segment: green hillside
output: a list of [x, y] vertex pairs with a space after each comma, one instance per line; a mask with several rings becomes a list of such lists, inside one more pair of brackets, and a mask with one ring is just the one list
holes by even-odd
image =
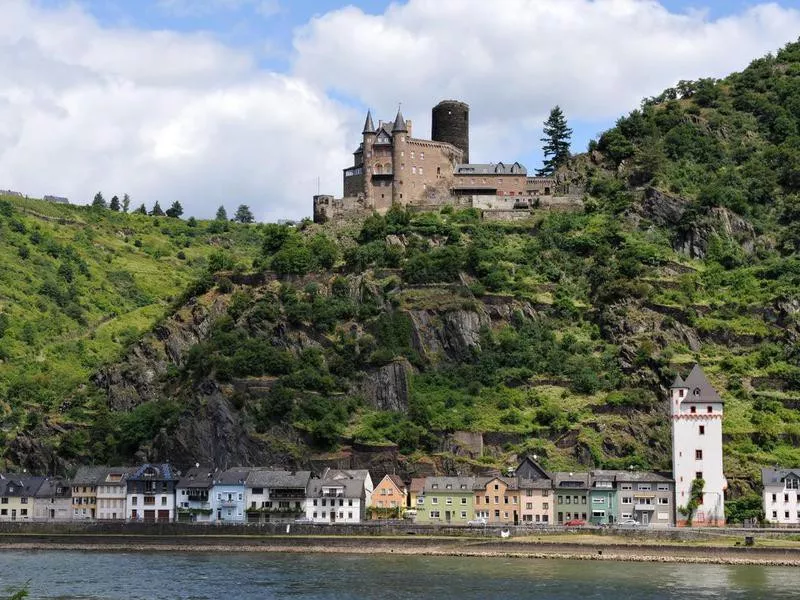
[[489, 223], [474, 210], [416, 214], [399, 209], [344, 224], [233, 227], [217, 233], [220, 224], [119, 214], [15, 200], [2, 204], [0, 260], [12, 267], [0, 279], [0, 304], [8, 322], [2, 337], [6, 459], [36, 468], [51, 459], [64, 465], [141, 458], [225, 464], [350, 464], [408, 475], [503, 468], [523, 453], [535, 453], [549, 469], [589, 467], [670, 469], [670, 443], [665, 392], [672, 378], [698, 360], [725, 399], [725, 467], [733, 497], [750, 494], [762, 465], [800, 465], [800, 255], [800, 44], [792, 44], [726, 79], [682, 82], [623, 118], [558, 173], [558, 178], [586, 188], [585, 208], [578, 212], [535, 212], [527, 222]]

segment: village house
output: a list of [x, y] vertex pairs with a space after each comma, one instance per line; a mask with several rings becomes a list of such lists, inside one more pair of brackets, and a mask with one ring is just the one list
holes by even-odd
[[615, 481], [616, 473], [612, 471], [595, 470], [590, 472], [590, 485], [588, 502], [591, 508], [591, 512], [589, 516], [589, 522], [593, 525], [603, 525], [614, 524], [619, 520], [618, 509], [617, 490], [615, 486]]
[[248, 473], [245, 483], [245, 498], [247, 523], [290, 522], [305, 514], [307, 489], [311, 478], [311, 471], [263, 470], [259, 469]]
[[225, 470], [215, 475], [211, 492], [216, 512], [216, 521], [224, 523], [242, 523], [246, 521], [245, 512], [245, 482], [249, 474], [254, 469], [243, 467], [237, 467]]
[[366, 510], [371, 501], [374, 486], [368, 470], [342, 470], [326, 468], [321, 477], [310, 480], [306, 502], [306, 519], [316, 523], [358, 523], [364, 521], [366, 517]]
[[33, 520], [41, 522], [62, 522], [71, 521], [73, 512], [71, 498], [71, 491], [70, 482], [60, 477], [46, 477], [43, 481], [34, 495]]
[[556, 524], [561, 525], [573, 520], [588, 522], [589, 509], [588, 507], [589, 473], [557, 472], [553, 474], [554, 480], [555, 514]]
[[549, 524], [553, 522], [553, 514], [554, 510], [552, 489], [553, 483], [549, 475], [533, 458], [525, 456], [515, 470], [514, 474], [518, 479], [521, 522], [525, 524]]
[[616, 500], [618, 509], [617, 520], [633, 519], [642, 526], [661, 527], [673, 526], [675, 522], [674, 481], [670, 478], [656, 473], [627, 470], [612, 472], [617, 489]]
[[765, 521], [773, 525], [779, 525], [783, 526], [800, 524], [800, 469], [791, 469], [765, 468], [761, 470], [763, 489], [763, 505]]
[[466, 477], [427, 477], [421, 494], [417, 494], [415, 508], [416, 512], [415, 523], [428, 524], [457, 524], [464, 525], [474, 518], [475, 512], [475, 495], [476, 477], [470, 476]]
[[78, 468], [77, 472], [71, 481], [72, 492], [71, 496], [72, 498], [73, 520], [93, 520], [97, 518], [97, 488], [107, 475], [108, 467], [102, 466], [83, 466]]
[[383, 478], [375, 487], [372, 496], [372, 501], [370, 507], [370, 514], [372, 519], [397, 518], [401, 517], [406, 506], [408, 491], [406, 486], [399, 476], [391, 474], [387, 474]]
[[33, 507], [35, 494], [44, 481], [44, 477], [21, 474], [5, 474], [0, 476], [0, 521], [32, 521], [34, 513]]
[[131, 521], [158, 522], [172, 522], [175, 518], [175, 486], [178, 480], [177, 475], [169, 464], [148, 464], [138, 467], [134, 473], [127, 478], [126, 509], [126, 520]]
[[135, 472], [136, 468], [126, 467], [108, 467], [104, 477], [98, 483], [96, 490], [97, 513], [96, 519], [106, 521], [123, 521], [126, 517], [127, 477]]
[[215, 470], [211, 467], [203, 467], [196, 465], [185, 473], [178, 481], [175, 487], [177, 520], [183, 522], [209, 523], [215, 520], [214, 510], [211, 491], [214, 481]]
[[492, 477], [490, 478], [476, 478], [474, 486], [475, 493], [474, 502], [475, 517], [486, 519], [487, 524], [494, 525], [520, 524], [520, 509], [518, 479], [506, 477]]

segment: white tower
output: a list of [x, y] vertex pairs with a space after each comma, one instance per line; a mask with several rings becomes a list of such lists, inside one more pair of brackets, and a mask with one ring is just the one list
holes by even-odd
[[[724, 505], [724, 491], [728, 485], [723, 473], [722, 435], [723, 400], [709, 382], [699, 365], [695, 364], [685, 381], [679, 375], [671, 387], [671, 402], [673, 461], [673, 475], [675, 480], [676, 508], [685, 507], [691, 498], [692, 481], [699, 478], [705, 481], [702, 499], [694, 515], [693, 526], [725, 526]], [[678, 513], [675, 518], [678, 525], [686, 525], [687, 517]]]

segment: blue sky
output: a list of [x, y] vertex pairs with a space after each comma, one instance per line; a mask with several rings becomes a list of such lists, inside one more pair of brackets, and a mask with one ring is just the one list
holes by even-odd
[[108, 196], [126, 191], [145, 202], [181, 200], [190, 215], [210, 216], [220, 203], [248, 202], [261, 219], [307, 216], [318, 179], [321, 191], [341, 194], [341, 169], [349, 165], [367, 106], [377, 118], [392, 119], [399, 101], [419, 137], [429, 136], [430, 108], [443, 98], [460, 98], [471, 105], [471, 159], [482, 162], [518, 160], [533, 170], [540, 164], [541, 123], [553, 105], [561, 104], [574, 130], [573, 152], [583, 151], [588, 140], [650, 96], [682, 79], [725, 75], [800, 35], [799, 0], [660, 0], [411, 0], [393, 3], [383, 0], [149, 0], [0, 0], [0, 158], [0, 188], [10, 187], [32, 195], [54, 193], [87, 202], [99, 188]]

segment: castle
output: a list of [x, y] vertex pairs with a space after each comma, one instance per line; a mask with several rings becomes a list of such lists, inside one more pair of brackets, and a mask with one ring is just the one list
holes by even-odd
[[368, 110], [362, 133], [362, 141], [354, 153], [353, 165], [343, 170], [343, 198], [326, 195], [314, 196], [314, 222], [322, 222], [355, 214], [377, 212], [384, 215], [393, 204], [417, 210], [433, 210], [446, 205], [480, 209], [484, 217], [503, 220], [526, 217], [534, 207], [570, 208], [581, 205], [581, 190], [573, 189], [551, 177], [529, 177], [526, 168], [518, 162], [506, 163], [473, 164], [469, 162], [469, 105], [455, 100], [443, 100], [432, 109], [431, 140], [412, 137], [412, 121], [405, 119], [399, 109], [393, 122], [378, 121], [377, 128]]

